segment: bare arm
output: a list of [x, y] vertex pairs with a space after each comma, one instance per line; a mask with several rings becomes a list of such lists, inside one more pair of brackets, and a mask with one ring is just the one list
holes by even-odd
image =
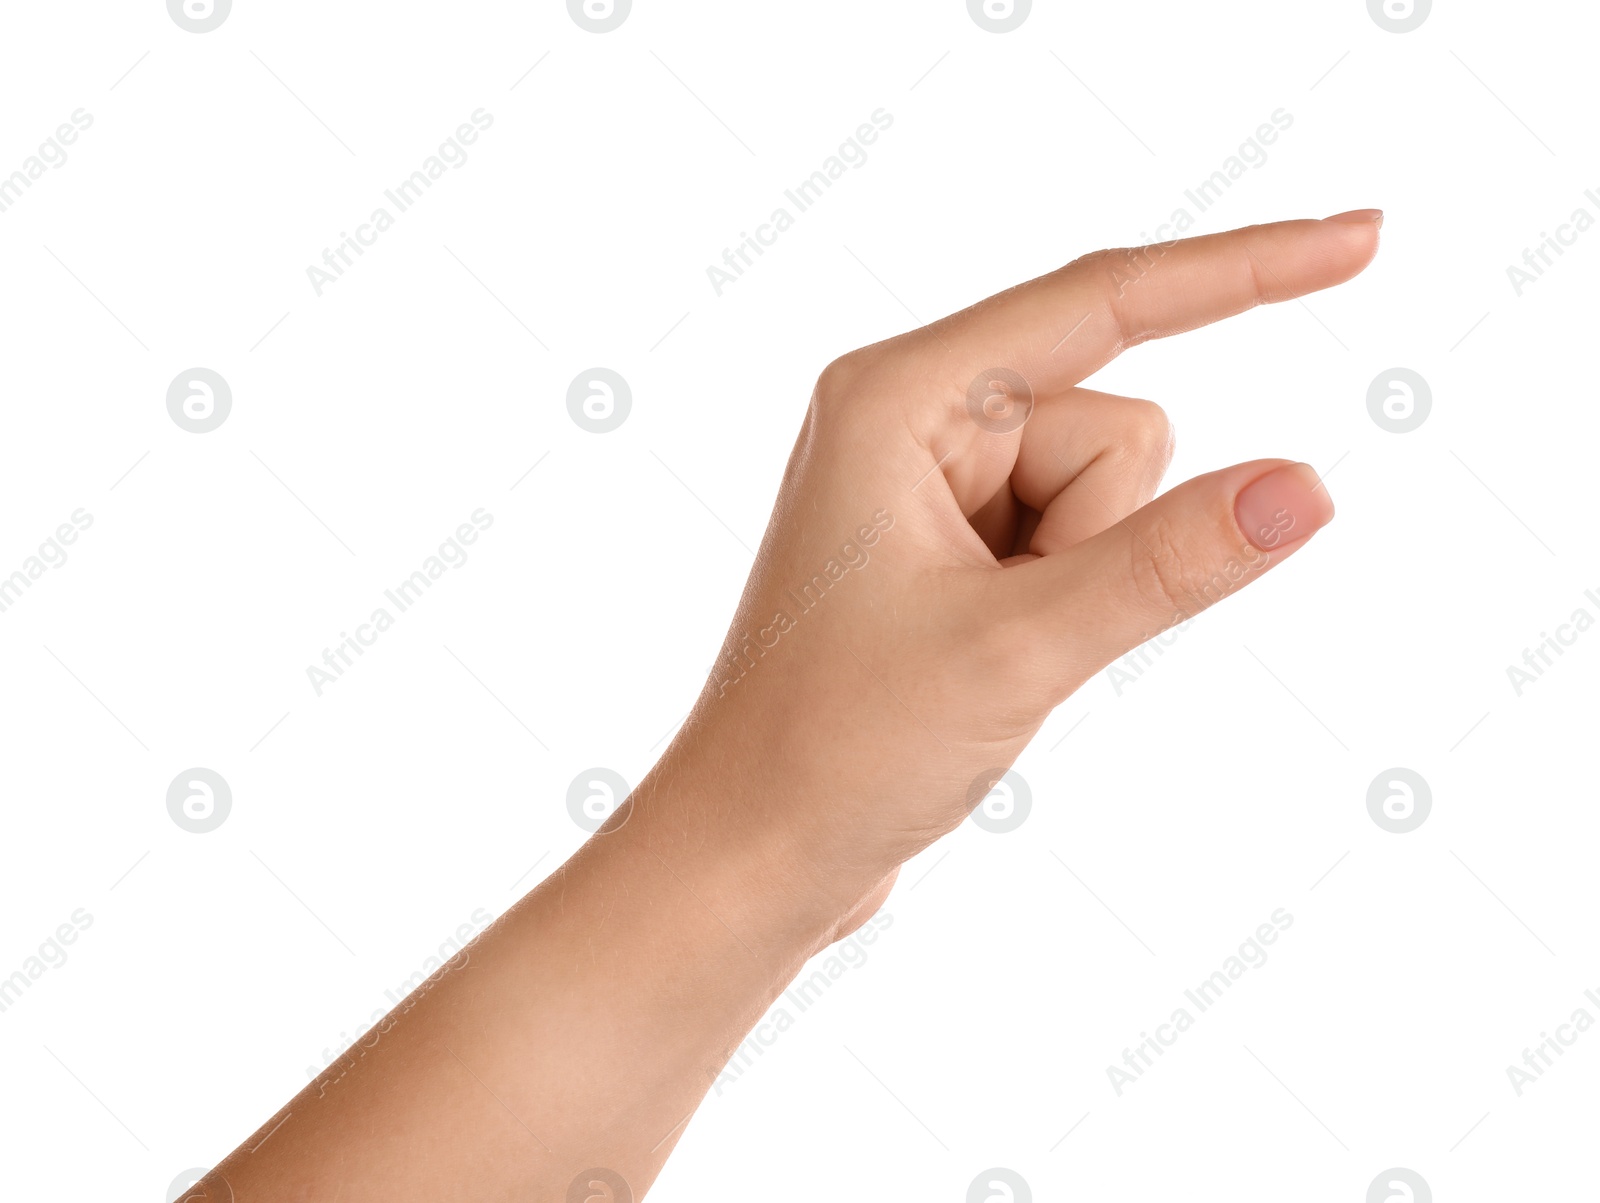
[[720, 662], [686, 728], [630, 800], [577, 855], [430, 980], [219, 1166], [188, 1198], [291, 1203], [636, 1199], [643, 1195], [722, 1065], [805, 960], [875, 911], [903, 861], [961, 823], [1059, 703], [1108, 662], [1264, 575], [1332, 519], [1327, 493], [1307, 465], [1264, 459], [1205, 474], [1152, 499], [1171, 454], [1170, 429], [1155, 405], [1078, 387], [1123, 348], [1348, 280], [1377, 252], [1378, 218], [1366, 211], [1329, 220], [1288, 222], [1087, 258], [922, 329], [845, 356], [822, 374]]

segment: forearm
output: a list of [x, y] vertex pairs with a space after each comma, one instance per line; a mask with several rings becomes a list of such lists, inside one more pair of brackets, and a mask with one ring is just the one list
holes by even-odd
[[561, 1200], [611, 1192], [616, 1203], [642, 1196], [721, 1066], [807, 958], [872, 914], [901, 862], [960, 824], [983, 801], [1053, 708], [1107, 664], [1287, 560], [1333, 516], [1323, 481], [1304, 463], [1259, 459], [1197, 477], [1151, 500], [1173, 448], [1166, 417], [1151, 403], [1078, 387], [1124, 347], [1338, 283], [1359, 271], [1378, 248], [1373, 210], [1189, 239], [1139, 252], [1138, 289], [1125, 289], [1123, 254], [1094, 255], [926, 328], [842, 357], [823, 373], [716, 673], [690, 723], [622, 811], [580, 853], [429, 982], [219, 1167], [203, 1197], [251, 1203]]
[[231, 1187], [234, 1200], [430, 1200], [460, 1197], [464, 1181], [483, 1201], [565, 1199], [570, 1182], [583, 1170], [602, 1166], [622, 1175], [637, 1200], [653, 1179], [722, 1064], [808, 957], [827, 944], [873, 882], [854, 888], [811, 863], [819, 850], [798, 845], [775, 823], [740, 822], [738, 814], [754, 812], [702, 758], [670, 753], [606, 829], [422, 987], [219, 1166], [209, 1183]]

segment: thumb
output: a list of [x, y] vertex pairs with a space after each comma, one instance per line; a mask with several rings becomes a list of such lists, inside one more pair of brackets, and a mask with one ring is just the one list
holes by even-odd
[[1308, 464], [1279, 460], [1258, 460], [1197, 477], [1176, 487], [1103, 532], [1064, 551], [1007, 570], [1027, 593], [1026, 608], [1039, 615], [1051, 634], [1040, 641], [1058, 651], [1054, 666], [1068, 692], [1132, 649], [1245, 587], [1298, 549], [1333, 517], [1334, 507], [1316, 472]]

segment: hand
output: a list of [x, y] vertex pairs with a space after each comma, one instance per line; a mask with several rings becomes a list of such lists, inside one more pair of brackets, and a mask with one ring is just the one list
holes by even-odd
[[440, 970], [214, 1170], [192, 1198], [407, 1200], [585, 1198], [596, 1182], [642, 1197], [722, 1065], [808, 957], [875, 911], [903, 860], [960, 823], [1060, 701], [1115, 657], [1241, 587], [1297, 550], [1333, 514], [1310, 468], [1278, 459], [1243, 464], [1192, 480], [1150, 502], [1172, 450], [1166, 420], [1154, 405], [1076, 387], [1124, 347], [1344, 281], [1366, 265], [1378, 246], [1375, 214], [1282, 223], [1131, 252], [1102, 252], [933, 325], [839, 359], [821, 377], [718, 669], [673, 746], [598, 835]]
[[1344, 282], [1376, 254], [1381, 214], [1368, 210], [1319, 221], [1287, 221], [1135, 250], [1099, 252], [926, 327], [843, 356], [822, 373], [717, 670], [667, 760], [680, 774], [703, 762], [721, 779], [736, 771], [740, 804], [727, 807], [722, 822], [785, 830], [805, 879], [837, 883], [837, 907], [862, 919], [882, 900], [900, 863], [958, 825], [1059, 703], [1117, 657], [1256, 579], [1299, 549], [1334, 513], [1313, 469], [1284, 460], [1255, 460], [1193, 479], [1150, 501], [1174, 451], [1169, 424], [1158, 405], [1081, 388], [1079, 383], [1128, 347]]

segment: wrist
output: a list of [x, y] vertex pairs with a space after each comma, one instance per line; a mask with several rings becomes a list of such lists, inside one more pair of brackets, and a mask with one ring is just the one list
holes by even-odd
[[688, 740], [675, 743], [634, 791], [620, 826], [606, 828], [595, 839], [616, 842], [616, 851], [657, 864], [757, 955], [804, 961], [867, 918], [881, 904], [899, 864], [865, 846], [853, 833], [819, 823], [804, 798], [786, 797], [742, 763]]

